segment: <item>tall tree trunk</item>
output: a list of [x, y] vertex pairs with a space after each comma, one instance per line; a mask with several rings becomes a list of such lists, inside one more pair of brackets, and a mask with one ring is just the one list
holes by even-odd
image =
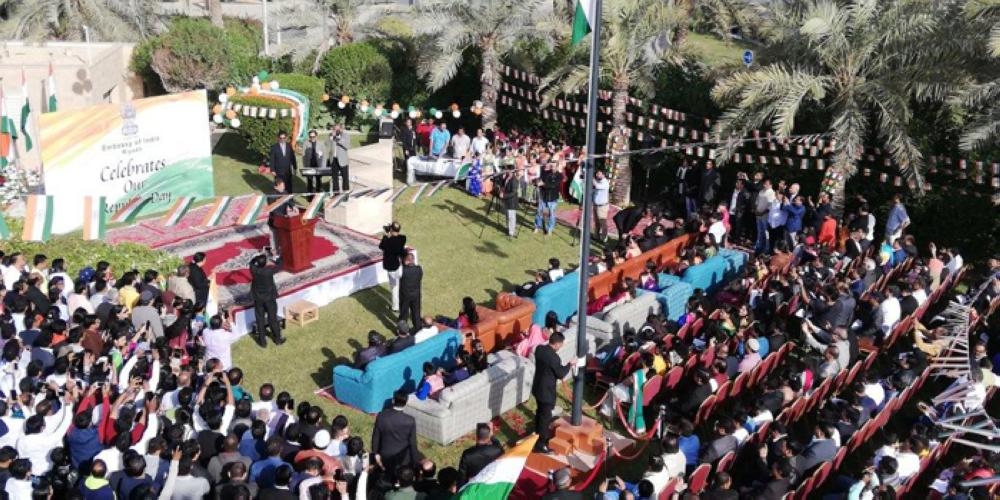
[[832, 210], [838, 219], [842, 217], [846, 199], [846, 185], [847, 181], [853, 174], [855, 170], [855, 166], [849, 161], [836, 161], [827, 171], [821, 185], [821, 191], [826, 192], [830, 194]]
[[[614, 80], [612, 92], [613, 107], [612, 112], [613, 130], [609, 132], [606, 153], [611, 154], [626, 153], [629, 149], [629, 138], [626, 118], [629, 83], [628, 77], [619, 77]], [[610, 174], [612, 181], [612, 202], [621, 207], [629, 206], [632, 175], [630, 162], [628, 155], [614, 156], [607, 162], [611, 169]]]
[[680, 21], [674, 34], [673, 39], [673, 44], [676, 46], [682, 45], [687, 39], [689, 34], [690, 26], [693, 17], [694, 7], [694, 0], [678, 0], [677, 5], [680, 11]]
[[331, 47], [332, 42], [330, 37], [326, 37], [323, 42], [317, 50], [317, 53], [314, 59], [310, 74], [314, 76], [317, 75], [321, 65], [324, 57]]
[[221, 0], [206, 0], [209, 14], [212, 24], [217, 27], [223, 28], [224, 24], [222, 11]]
[[481, 100], [483, 104], [482, 115], [482, 129], [495, 129], [497, 120], [497, 109], [496, 109], [500, 77], [499, 72], [499, 56], [492, 41], [486, 41], [481, 44], [482, 58], [481, 89]]

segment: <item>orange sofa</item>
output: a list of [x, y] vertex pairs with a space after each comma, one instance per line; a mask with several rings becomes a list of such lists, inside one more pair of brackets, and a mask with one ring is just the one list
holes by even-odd
[[480, 320], [470, 328], [461, 330], [466, 349], [471, 349], [471, 344], [474, 339], [480, 340], [488, 353], [505, 347], [510, 343], [519, 338], [521, 334], [530, 328], [535, 308], [535, 303], [510, 293], [500, 293], [496, 298], [496, 309], [491, 309], [477, 304], [477, 311]]
[[610, 270], [591, 277], [588, 281], [588, 300], [592, 301], [602, 296], [612, 293], [617, 285], [627, 277], [637, 279], [645, 269], [647, 261], [652, 260], [656, 265], [658, 271], [673, 268], [679, 261], [680, 252], [696, 240], [697, 235], [689, 234], [671, 240], [660, 246], [645, 252], [634, 258], [626, 260], [623, 264], [615, 267]]

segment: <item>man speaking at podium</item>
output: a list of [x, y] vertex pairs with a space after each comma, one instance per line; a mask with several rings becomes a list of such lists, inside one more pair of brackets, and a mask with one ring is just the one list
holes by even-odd
[[[279, 217], [284, 217], [297, 216], [299, 212], [292, 199], [289, 200], [277, 206], [271, 210], [268, 215], [268, 225], [270, 229], [270, 251], [275, 259], [280, 259], [281, 251], [275, 223], [275, 219]], [[282, 178], [276, 178], [274, 184], [274, 191], [269, 201], [273, 201], [282, 196], [287, 194], [285, 182]]]

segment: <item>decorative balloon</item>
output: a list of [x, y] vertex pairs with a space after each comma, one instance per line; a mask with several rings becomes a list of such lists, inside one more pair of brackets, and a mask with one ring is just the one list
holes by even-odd
[[224, 93], [220, 93], [218, 97], [218, 101], [223, 104], [225, 104], [228, 100], [228, 94]]
[[227, 87], [225, 92], [227, 96], [231, 97], [235, 95], [237, 91], [235, 87], [231, 86], [230, 86], [228, 87]]
[[218, 124], [224, 123], [223, 122], [223, 116], [220, 114], [215, 114], [213, 117], [213, 121]]
[[212, 109], [213, 114], [220, 114], [223, 108], [221, 104], [215, 104]]
[[359, 107], [360, 111], [363, 113], [367, 112], [369, 108], [369, 102], [366, 100], [362, 99], [360, 102]]
[[269, 74], [267, 70], [261, 70], [257, 75], [258, 81], [264, 81], [268, 78]]
[[280, 87], [278, 81], [274, 80], [272, 80], [269, 84], [269, 88], [272, 90], [278, 90]]
[[239, 118], [234, 118], [230, 120], [230, 126], [233, 128], [239, 128], [241, 124], [241, 122]]
[[231, 109], [225, 111], [225, 117], [230, 120], [234, 119], [237, 116], [235, 111]]
[[324, 93], [321, 97], [322, 102], [326, 102], [329, 101], [330, 97], [328, 94]]

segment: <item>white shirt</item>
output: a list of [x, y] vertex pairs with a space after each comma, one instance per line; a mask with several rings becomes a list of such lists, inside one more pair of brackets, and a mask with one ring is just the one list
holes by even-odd
[[776, 200], [771, 202], [768, 215], [768, 223], [771, 228], [776, 228], [785, 226], [787, 219], [787, 213], [781, 207], [781, 203]]
[[99, 459], [104, 461], [107, 467], [107, 473], [110, 477], [111, 473], [118, 471], [122, 469], [121, 458], [122, 453], [113, 447], [111, 448], [106, 448], [100, 452], [95, 456], [95, 460]]
[[430, 338], [439, 333], [438, 327], [432, 325], [432, 326], [424, 328], [418, 331], [414, 335], [414, 343], [420, 343]]
[[714, 236], [716, 243], [721, 245], [724, 238], [727, 232], [724, 224], [721, 220], [711, 224], [708, 230], [708, 233]]
[[877, 467], [883, 457], [889, 457], [896, 458], [897, 453], [895, 448], [890, 444], [886, 444], [879, 448], [875, 453], [873, 461], [873, 464]]
[[9, 500], [31, 500], [33, 488], [31, 479], [19, 480], [12, 477], [7, 480], [5, 487], [5, 490], [8, 496]]
[[864, 393], [867, 397], [871, 398], [877, 407], [880, 407], [885, 399], [885, 391], [881, 384], [877, 382], [869, 384], [864, 384]]
[[13, 266], [8, 266], [2, 268], [2, 277], [4, 285], [6, 290], [11, 290], [15, 282], [22, 278], [22, 272]]
[[[964, 264], [964, 261], [960, 254], [955, 254], [950, 262], [944, 266], [950, 271], [950, 274], [954, 274], [962, 268]], [[6, 283], [6, 276], [5, 281]]]
[[686, 459], [682, 451], [678, 451], [677, 453], [669, 454], [663, 454], [662, 456], [666, 470], [672, 479], [678, 477], [683, 478], [686, 473]]
[[464, 134], [459, 134], [452, 137], [453, 156], [456, 158], [462, 158], [468, 154], [471, 142], [470, 138]]
[[758, 194], [755, 209], [756, 212], [763, 212], [769, 210], [771, 205], [776, 201], [775, 191], [771, 188], [768, 188]]
[[667, 485], [672, 478], [669, 471], [665, 468], [659, 472], [646, 471], [643, 475], [643, 479], [648, 480], [654, 487], [655, 494], [658, 495]]
[[928, 297], [926, 291], [922, 288], [913, 291], [911, 295], [916, 299], [919, 305], [923, 305], [927, 301]]
[[489, 145], [489, 140], [485, 137], [476, 136], [478, 137], [473, 138], [471, 142], [472, 152], [481, 155], [479, 156], [485, 155], [487, 148]]
[[607, 205], [609, 202], [610, 181], [606, 178], [600, 180], [594, 179], [594, 185], [593, 196], [595, 205]]
[[3, 422], [8, 428], [8, 432], [4, 435], [0, 437], [0, 447], [4, 447], [8, 446], [12, 447], [16, 446], [17, 441], [23, 434], [23, 427], [25, 419], [6, 416], [1, 418]]
[[741, 446], [749, 437], [749, 433], [746, 429], [741, 426], [739, 426], [732, 434], [738, 441]]
[[232, 366], [231, 345], [240, 339], [241, 335], [222, 329], [215, 330], [207, 329], [203, 334], [202, 338], [205, 348], [205, 353], [206, 359], [216, 358], [221, 362], [222, 366], [225, 370], [229, 370]]
[[885, 333], [889, 333], [893, 328], [901, 319], [901, 310], [899, 302], [895, 297], [889, 297], [882, 302], [879, 307], [882, 317], [881, 330]]
[[61, 445], [64, 437], [73, 419], [73, 414], [68, 405], [63, 405], [57, 414], [61, 417], [58, 426], [48, 426], [40, 433], [28, 435], [23, 435], [17, 439], [16, 449], [20, 457], [29, 459], [32, 464], [32, 475], [42, 475], [48, 472], [53, 466], [49, 455], [52, 449]]
[[898, 465], [897, 470], [897, 475], [899, 479], [904, 480], [911, 477], [919, 471], [920, 467], [920, 461], [919, 456], [912, 452], [898, 452], [895, 457]]

